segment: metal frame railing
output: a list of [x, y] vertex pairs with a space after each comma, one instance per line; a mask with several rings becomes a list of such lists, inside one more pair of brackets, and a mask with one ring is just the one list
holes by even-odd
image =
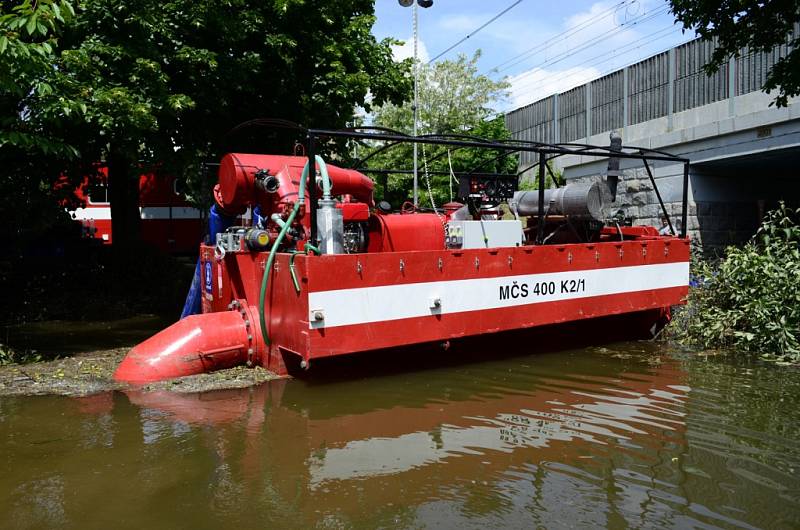
[[[475, 148], [499, 151], [497, 159], [515, 154], [532, 153], [538, 157], [537, 162], [512, 175], [495, 173], [479, 172], [485, 162], [467, 172], [459, 172], [465, 175], [497, 176], [501, 177], [518, 176], [538, 165], [538, 184], [539, 194], [537, 243], [542, 243], [545, 214], [544, 196], [547, 171], [556, 180], [547, 162], [556, 158], [569, 155], [615, 159], [641, 160], [647, 172], [663, 214], [669, 225], [671, 232], [675, 234], [674, 226], [664, 203], [648, 161], [663, 161], [683, 164], [682, 200], [680, 237], [685, 238], [687, 234], [689, 173], [690, 160], [659, 150], [639, 147], [623, 146], [616, 148], [578, 143], [547, 143], [514, 139], [502, 140], [489, 140], [464, 133], [440, 134], [431, 134], [412, 136], [389, 128], [370, 126], [340, 129], [336, 130], [307, 128], [286, 120], [276, 119], [255, 119], [241, 124], [228, 133], [232, 133], [249, 126], [261, 126], [272, 128], [292, 130], [305, 136], [306, 154], [310, 167], [315, 167], [318, 141], [322, 139], [344, 139], [381, 142], [388, 144], [381, 149], [388, 149], [397, 145], [407, 143], [448, 146], [458, 148]], [[308, 188], [310, 212], [311, 244], [318, 244], [316, 219], [317, 211], [317, 187], [311, 184]], [[377, 173], [405, 173], [408, 169], [376, 169], [356, 167], [357, 171]], [[359, 160], [360, 167], [370, 156]]]
[[[566, 143], [550, 144], [510, 139], [501, 141], [489, 140], [465, 134], [438, 134], [412, 136], [384, 128], [365, 127], [334, 130], [328, 129], [305, 129], [306, 137], [306, 155], [309, 161], [309, 167], [314, 167], [318, 141], [322, 139], [335, 139], [368, 140], [387, 143], [388, 148], [404, 143], [435, 145], [463, 148], [475, 148], [501, 151], [500, 157], [518, 153], [536, 153], [538, 162], [519, 172], [516, 176], [538, 165], [538, 185], [539, 189], [538, 224], [539, 233], [536, 242], [541, 243], [543, 239], [545, 208], [544, 200], [546, 172], [553, 173], [547, 162], [557, 157], [569, 155], [637, 160], [641, 160], [646, 170], [657, 197], [664, 216], [667, 220], [671, 231], [675, 234], [673, 225], [664, 203], [648, 161], [663, 161], [683, 164], [683, 181], [680, 237], [685, 238], [687, 230], [689, 165], [690, 161], [686, 158], [675, 156], [660, 150], [623, 146], [618, 150], [610, 147], [576, 143]], [[316, 215], [317, 203], [317, 193], [316, 186], [308, 186], [311, 218], [311, 240], [315, 245], [317, 241]], [[404, 170], [357, 168], [360, 172], [403, 172]], [[479, 173], [471, 171], [466, 175]], [[498, 174], [494, 176], [506, 176]]]

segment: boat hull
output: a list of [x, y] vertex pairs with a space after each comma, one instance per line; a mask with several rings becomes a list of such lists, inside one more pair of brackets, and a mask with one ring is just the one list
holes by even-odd
[[[450, 340], [622, 314], [648, 315], [647, 329], [662, 323], [671, 306], [684, 303], [688, 290], [689, 268], [689, 241], [673, 237], [650, 237], [629, 241], [488, 249], [427, 251], [313, 256], [298, 255], [291, 264], [289, 254], [279, 254], [270, 275], [265, 310], [269, 346], [258, 349], [255, 362], [279, 374], [286, 374], [291, 365], [310, 366], [314, 359]], [[221, 261], [215, 260], [212, 246], [201, 247], [201, 263], [205, 272], [203, 310], [208, 313], [228, 310], [233, 299], [256, 310], [266, 255], [255, 253], [230, 254]], [[292, 269], [300, 287], [297, 291], [292, 280]], [[632, 335], [640, 335], [641, 328], [632, 331]]]

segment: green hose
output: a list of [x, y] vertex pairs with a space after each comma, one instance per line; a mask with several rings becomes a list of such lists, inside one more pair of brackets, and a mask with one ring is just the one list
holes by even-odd
[[[289, 261], [289, 268], [293, 284], [295, 291], [299, 294], [301, 290], [294, 266], [294, 261], [297, 255], [302, 253], [297, 251], [294, 251]], [[321, 251], [316, 247], [310, 244], [311, 243], [306, 243], [304, 249], [305, 255], [309, 255], [309, 250], [317, 255], [321, 255]]]
[[[298, 193], [298, 200], [274, 242], [267, 260], [263, 274], [259, 298], [259, 321], [261, 328], [261, 334], [266, 346], [270, 345], [270, 341], [266, 324], [265, 313], [265, 304], [270, 272], [272, 268], [277, 251], [286, 233], [293, 223], [299, 209], [305, 203], [305, 185], [309, 170], [309, 165], [307, 161], [301, 176]], [[331, 185], [326, 166], [321, 157], [316, 155], [315, 159], [320, 168], [323, 179], [324, 196], [330, 197]], [[304, 248], [307, 255], [309, 250], [319, 255], [321, 250], [307, 242]], [[295, 288], [299, 293], [299, 285], [290, 262], [294, 259], [289, 262]]]
[[316, 162], [320, 167], [320, 172], [322, 177], [323, 185], [323, 199], [328, 201], [331, 197], [331, 189], [332, 187], [326, 164], [318, 154], [315, 158]]
[[293, 252], [290, 258], [289, 263], [289, 268], [292, 281], [295, 291], [299, 294], [301, 290], [296, 274], [294, 266], [294, 261], [295, 257], [300, 253], [298, 252]]
[[259, 300], [259, 320], [261, 328], [262, 337], [267, 347], [270, 343], [266, 326], [265, 317], [265, 302], [269, 276], [277, 251], [278, 247], [292, 223], [299, 209], [299, 202], [297, 202], [290, 214], [285, 225], [281, 230], [273, 245], [267, 260], [263, 274]]

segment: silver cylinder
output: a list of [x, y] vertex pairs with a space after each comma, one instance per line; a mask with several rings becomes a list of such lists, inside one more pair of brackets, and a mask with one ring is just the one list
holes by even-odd
[[[544, 211], [549, 215], [564, 215], [577, 220], [592, 220], [601, 221], [605, 218], [604, 213], [605, 202], [602, 191], [598, 182], [586, 184], [569, 184], [560, 188], [545, 190], [544, 199]], [[539, 193], [537, 189], [533, 191], [516, 191], [510, 205], [521, 216], [533, 216], [538, 215], [539, 207]]]
[[317, 210], [317, 231], [320, 242], [319, 248], [322, 254], [344, 254], [344, 227], [342, 210], [336, 207], [336, 202], [333, 200], [318, 200], [319, 206]]

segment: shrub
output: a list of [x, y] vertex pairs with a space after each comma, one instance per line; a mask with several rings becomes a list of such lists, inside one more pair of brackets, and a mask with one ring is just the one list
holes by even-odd
[[1, 343], [0, 344], [0, 366], [15, 364], [24, 364], [41, 361], [42, 357], [37, 352], [30, 350], [15, 350]]
[[800, 362], [800, 223], [800, 209], [792, 210], [782, 203], [778, 208], [768, 213], [753, 239], [742, 247], [728, 247], [725, 258], [715, 265], [702, 261], [695, 262], [693, 272], [697, 284], [690, 293], [688, 306], [683, 315], [682, 338], [704, 347], [731, 347], [739, 350], [759, 352], [766, 357], [782, 361]]

